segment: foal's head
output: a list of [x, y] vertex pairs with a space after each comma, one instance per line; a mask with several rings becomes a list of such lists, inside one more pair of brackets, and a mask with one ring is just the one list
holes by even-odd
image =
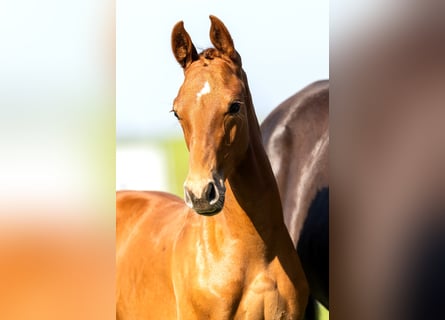
[[172, 49], [176, 59], [184, 70], [185, 79], [174, 102], [173, 111], [180, 123], [183, 130], [186, 143], [190, 153], [189, 164], [189, 172], [184, 185], [185, 203], [199, 214], [208, 215], [216, 214], [223, 208], [225, 192], [224, 180], [230, 176], [234, 169], [245, 154], [249, 144], [248, 123], [248, 109], [249, 105], [247, 87], [241, 67], [241, 60], [234, 47], [232, 39], [224, 24], [217, 17], [210, 16], [211, 22], [210, 39], [215, 48], [207, 49], [198, 55], [189, 35], [185, 30], [182, 21], [176, 24], [172, 33]]

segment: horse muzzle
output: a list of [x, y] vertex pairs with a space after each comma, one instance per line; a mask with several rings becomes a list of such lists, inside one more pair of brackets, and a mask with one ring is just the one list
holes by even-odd
[[211, 216], [220, 212], [224, 206], [225, 190], [223, 179], [219, 178], [219, 175], [214, 175], [213, 179], [207, 180], [195, 180], [187, 179], [184, 185], [184, 200], [187, 205], [199, 214], [207, 216]]

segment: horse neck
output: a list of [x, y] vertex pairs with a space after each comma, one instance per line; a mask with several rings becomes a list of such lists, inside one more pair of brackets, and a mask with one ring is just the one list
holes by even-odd
[[248, 149], [245, 156], [228, 179], [226, 183], [227, 192], [226, 197], [226, 208], [235, 208], [235, 211], [247, 217], [264, 240], [273, 238], [276, 232], [283, 232], [284, 226], [282, 208], [278, 189], [269, 160], [262, 144], [260, 127], [255, 113], [250, 92], [245, 74], [244, 74], [247, 96], [247, 102], [250, 142]]

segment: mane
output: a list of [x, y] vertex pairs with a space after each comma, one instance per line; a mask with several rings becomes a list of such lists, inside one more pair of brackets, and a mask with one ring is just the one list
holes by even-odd
[[220, 51], [215, 48], [206, 48], [208, 49], [204, 49], [199, 55], [200, 58], [203, 58], [208, 60], [212, 60], [215, 58], [222, 58], [225, 56]]
[[204, 62], [206, 65], [205, 60], [212, 60], [216, 58], [219, 58], [227, 60], [232, 60], [238, 65], [241, 67], [242, 65], [241, 57], [237, 51], [235, 51], [235, 57], [231, 58], [226, 55], [222, 52], [215, 48], [211, 47], [211, 48], [204, 49], [199, 55], [200, 60]]

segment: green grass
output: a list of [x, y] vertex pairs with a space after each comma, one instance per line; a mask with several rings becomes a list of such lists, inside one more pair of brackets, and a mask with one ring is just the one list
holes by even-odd
[[328, 320], [329, 318], [329, 311], [326, 309], [320, 304], [318, 304], [319, 316], [319, 320]]

